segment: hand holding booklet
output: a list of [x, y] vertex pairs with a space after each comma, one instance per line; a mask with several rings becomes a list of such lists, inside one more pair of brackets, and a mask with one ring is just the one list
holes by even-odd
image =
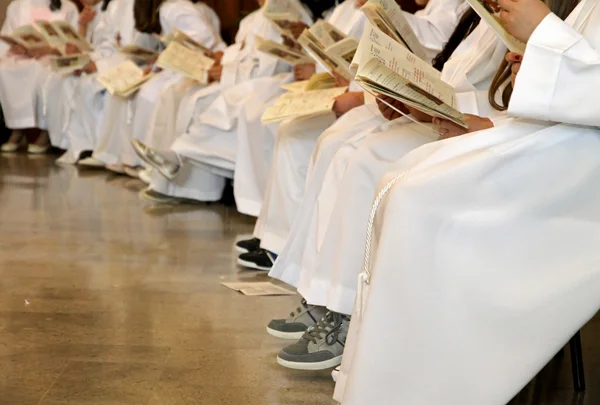
[[279, 97], [275, 105], [268, 108], [262, 116], [261, 121], [266, 124], [280, 121], [291, 118], [307, 116], [314, 116], [331, 113], [335, 102], [335, 98], [343, 94], [347, 91], [346, 87], [321, 90], [316, 90], [300, 93], [286, 93]]
[[468, 2], [476, 13], [495, 31], [498, 36], [504, 43], [511, 52], [515, 52], [521, 54], [525, 54], [526, 45], [507, 32], [499, 18], [498, 15], [501, 10], [499, 5], [497, 4], [497, 0], [468, 0]]
[[369, 0], [361, 9], [369, 21], [383, 32], [400, 43], [421, 59], [427, 60], [426, 52], [412, 28], [404, 16], [404, 13], [394, 0]]
[[153, 73], [145, 74], [143, 70], [134, 63], [128, 60], [118, 66], [99, 75], [97, 79], [109, 92], [111, 95], [115, 95], [123, 98], [127, 98], [137, 91], [141, 86], [153, 76]]

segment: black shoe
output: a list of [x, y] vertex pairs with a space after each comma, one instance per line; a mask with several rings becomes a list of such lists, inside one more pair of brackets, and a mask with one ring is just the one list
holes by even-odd
[[236, 250], [240, 253], [244, 253], [255, 252], [259, 250], [260, 248], [260, 239], [256, 238], [251, 238], [253, 239], [242, 240], [238, 241], [235, 246]]
[[271, 269], [278, 255], [263, 249], [259, 249], [258, 251], [241, 254], [236, 262], [241, 266], [252, 269], [268, 271]]

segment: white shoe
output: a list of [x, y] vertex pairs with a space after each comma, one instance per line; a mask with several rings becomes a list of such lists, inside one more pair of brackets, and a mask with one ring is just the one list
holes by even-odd
[[50, 149], [51, 145], [49, 144], [42, 146], [34, 144], [29, 144], [27, 148], [27, 153], [30, 154], [44, 154]]
[[20, 145], [21, 144], [11, 143], [7, 143], [9, 142], [5, 143], [1, 146], [1, 152], [10, 153], [16, 152], [19, 149]]
[[125, 174], [125, 166], [121, 164], [108, 164], [104, 167], [110, 171], [119, 174]]
[[158, 170], [158, 172], [169, 180], [173, 180], [178, 175], [180, 168], [180, 164], [172, 162], [165, 156], [164, 156], [159, 152], [154, 150], [138, 140], [133, 140], [132, 143], [133, 148], [140, 158], [146, 162], [149, 165]]
[[146, 170], [141, 170], [138, 174], [140, 180], [149, 185], [151, 184], [152, 176], [152, 169], [144, 169]]
[[340, 372], [340, 366], [339, 366], [332, 370], [331, 374], [333, 381], [337, 383]]
[[77, 166], [78, 165], [89, 167], [101, 168], [105, 167], [105, 163], [99, 160], [92, 157], [88, 157], [77, 162]]
[[124, 166], [124, 173], [130, 177], [134, 178], [135, 179], [139, 179], [139, 172], [143, 170], [144, 169], [131, 167], [127, 166]]

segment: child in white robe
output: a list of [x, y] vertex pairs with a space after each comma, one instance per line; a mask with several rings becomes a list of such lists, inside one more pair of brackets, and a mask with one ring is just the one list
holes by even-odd
[[[2, 146], [2, 151], [7, 152], [16, 151], [27, 135], [31, 143], [29, 149], [32, 153], [44, 152], [47, 148], [48, 140], [46, 135], [42, 135], [37, 128], [44, 129], [45, 125], [40, 118], [38, 108], [38, 91], [43, 81], [50, 71], [46, 56], [54, 51], [49, 47], [35, 52], [35, 54], [27, 53], [25, 49], [19, 46], [14, 46], [11, 50], [7, 45], [1, 44], [0, 51], [2, 58], [0, 62], [0, 99], [7, 127], [13, 130], [13, 134], [7, 143]], [[69, 0], [15, 0], [8, 5], [6, 20], [0, 32], [5, 35], [9, 35], [18, 28], [28, 25], [35, 25], [35, 21], [40, 20], [48, 21], [65, 20], [76, 28], [78, 24], [78, 12], [76, 6]]]
[[[331, 132], [324, 133], [336, 120], [334, 115], [312, 119], [297, 119], [285, 122], [278, 129], [275, 147], [265, 199], [254, 234], [261, 244], [261, 249], [240, 255], [238, 264], [248, 267], [263, 270], [269, 270], [276, 255], [281, 252], [285, 244], [304, 195], [304, 188], [313, 151], [323, 137], [331, 138]], [[426, 36], [420, 40], [427, 44], [429, 49], [439, 53], [452, 33], [460, 17], [467, 8], [463, 0], [448, 1], [442, 0], [430, 0], [424, 10], [409, 19], [414, 31]], [[352, 107], [361, 103], [354, 104], [346, 99], [358, 96], [368, 101], [368, 105], [341, 111], [337, 114], [347, 113], [347, 117], [343, 117], [335, 125], [335, 131], [344, 139], [348, 139], [360, 132], [373, 130], [378, 124], [377, 111], [371, 96], [364, 97], [362, 92], [354, 92], [351, 84], [351, 92], [344, 95], [344, 100], [338, 99], [335, 103], [344, 102]], [[439, 29], [432, 22], [439, 24]]]
[[[162, 71], [142, 86], [139, 92], [127, 100], [114, 96], [107, 95], [105, 108], [106, 116], [101, 125], [94, 151], [93, 158], [102, 162], [115, 171], [124, 172], [124, 165], [135, 166], [135, 161], [134, 153], [130, 145], [131, 139], [132, 124], [149, 118], [153, 108], [153, 103], [159, 99], [162, 89], [171, 85], [173, 80], [183, 80], [183, 76], [170, 71]], [[160, 27], [152, 27], [153, 32], [167, 35], [177, 29], [214, 52], [218, 51], [224, 47], [222, 40], [214, 30], [209, 17], [187, 0], [166, 0], [160, 4]]]
[[[257, 51], [254, 44], [254, 35], [259, 33], [255, 30], [248, 38], [248, 43], [238, 43], [224, 57], [221, 88], [212, 86], [197, 93], [183, 103], [179, 118], [178, 137], [168, 152], [161, 151], [161, 160], [148, 163], [159, 169], [153, 172], [152, 182], [144, 197], [155, 202], [173, 202], [179, 198], [192, 199], [203, 201], [215, 201], [220, 199], [225, 185], [225, 178], [233, 175], [235, 156], [235, 139], [237, 123], [241, 106], [247, 103], [262, 104], [274, 94], [281, 94], [280, 85], [289, 80], [288, 67], [269, 56]], [[261, 23], [255, 25], [254, 29], [260, 28], [260, 34], [268, 34], [267, 38], [274, 40], [281, 40], [280, 36], [274, 29], [272, 23], [265, 19], [261, 9], [260, 16], [253, 16]], [[311, 18], [298, 0], [291, 0], [292, 7], [296, 8], [304, 23], [310, 23]], [[151, 155], [157, 156], [157, 151], [152, 151]], [[161, 167], [160, 161], [165, 162]]]
[[62, 148], [68, 151], [59, 159], [60, 163], [72, 164], [77, 163], [88, 166], [103, 166], [104, 164], [91, 158], [91, 156], [82, 156], [83, 152], [91, 153], [97, 142], [99, 128], [105, 116], [105, 103], [107, 92], [97, 79], [98, 75], [123, 63], [127, 58], [117, 51], [121, 46], [135, 45], [152, 50], [158, 50], [159, 42], [151, 35], [138, 32], [135, 27], [134, 12], [134, 0], [112, 0], [100, 22], [95, 37], [98, 44], [92, 56], [92, 62], [84, 70], [83, 74], [79, 78], [72, 105], [63, 133], [64, 144]]
[[518, 117], [492, 129], [457, 136], [419, 148], [398, 161], [380, 182], [372, 244], [367, 248], [361, 295], [357, 299], [336, 397], [346, 405], [370, 403], [416, 403], [459, 405], [505, 404], [513, 398], [560, 349], [600, 308], [598, 262], [600, 195], [595, 186], [600, 180], [600, 137], [595, 84], [600, 82], [600, 8], [597, 0], [583, 0], [564, 23], [540, 2], [531, 0], [512, 2], [500, 0], [507, 29], [527, 44], [509, 106], [509, 114]]
[[[77, 86], [80, 78], [75, 75], [67, 75], [52, 72], [45, 80], [38, 94], [42, 104], [42, 114], [45, 120], [51, 144], [56, 147], [63, 149], [69, 149], [69, 144], [65, 134], [66, 129], [69, 125], [71, 112], [74, 107], [73, 103]], [[85, 37], [92, 47], [100, 46], [102, 39], [101, 22], [111, 0], [83, 0], [84, 7], [79, 17], [78, 29], [81, 35]], [[71, 50], [71, 53], [77, 53], [81, 51], [76, 48]]]
[[[442, 78], [454, 86], [457, 93], [458, 108], [468, 112], [474, 112], [488, 116], [494, 113], [488, 102], [488, 90], [499, 64], [503, 60], [506, 48], [490, 29], [483, 23], [474, 32], [470, 32], [480, 19], [470, 10], [463, 17], [445, 52], [452, 52], [452, 57], [443, 67]], [[335, 259], [329, 268], [322, 270], [315, 262], [302, 263], [302, 267], [288, 265], [284, 272], [280, 270], [278, 262], [270, 274], [296, 287], [306, 301], [301, 313], [284, 320], [273, 320], [268, 328], [269, 333], [286, 338], [292, 338], [285, 333], [297, 320], [298, 315], [307, 315], [324, 312], [326, 308], [334, 313], [350, 316], [354, 301], [356, 280], [359, 273], [362, 255], [360, 248], [358, 254], [345, 250], [335, 250]], [[438, 135], [432, 128], [401, 118], [353, 142], [359, 143], [358, 149], [365, 153], [357, 154], [357, 162], [364, 156], [368, 157], [367, 167], [374, 171], [374, 189], [379, 178], [393, 161], [409, 151], [437, 139]], [[340, 203], [337, 207], [347, 216], [343, 220], [354, 223], [355, 217], [359, 228], [370, 210], [373, 191], [365, 188], [364, 174], [350, 167], [344, 180], [360, 186], [350, 190], [357, 193], [348, 199], [348, 193], [341, 193], [350, 209]], [[290, 356], [290, 348], [284, 348], [277, 361], [290, 368], [315, 367], [315, 363], [307, 362], [298, 356]], [[361, 237], [350, 231], [339, 235], [342, 243]], [[334, 365], [341, 360], [341, 355], [323, 362], [323, 367]], [[286, 249], [280, 257], [286, 263]], [[303, 337], [295, 346], [300, 345], [305, 341]], [[479, 102], [472, 103], [472, 98]]]

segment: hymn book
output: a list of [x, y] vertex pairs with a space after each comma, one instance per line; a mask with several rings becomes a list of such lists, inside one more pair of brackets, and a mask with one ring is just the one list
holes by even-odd
[[208, 57], [203, 54], [189, 48], [174, 39], [168, 46], [159, 56], [156, 65], [159, 67], [177, 72], [202, 84], [208, 84], [208, 72], [216, 61]]
[[176, 42], [197, 53], [202, 54], [208, 57], [212, 54], [212, 51], [201, 44], [183, 32], [175, 28], [169, 41], [169, 44], [171, 41]]
[[361, 9], [369, 21], [383, 32], [396, 40], [421, 59], [427, 60], [426, 52], [412, 28], [404, 16], [404, 13], [394, 0], [369, 0]]
[[144, 63], [148, 63], [154, 61], [158, 57], [158, 53], [152, 50], [136, 45], [128, 45], [119, 48], [118, 51], [130, 59], [137, 62]]
[[267, 109], [261, 118], [261, 122], [265, 124], [276, 122], [291, 118], [310, 116], [316, 116], [331, 113], [335, 102], [335, 98], [343, 94], [347, 91], [347, 87], [336, 88], [323, 90], [317, 90], [300, 93], [286, 93], [279, 97], [275, 104]]
[[323, 68], [332, 75], [339, 75], [349, 81], [353, 80], [353, 74], [350, 69], [350, 64], [353, 58], [359, 43], [356, 39], [350, 37], [346, 37], [328, 47], [323, 44], [307, 28], [298, 39], [298, 41], [305, 51]]
[[395, 41], [390, 41], [388, 36], [375, 27], [371, 26], [366, 28], [353, 63], [359, 68], [355, 80], [367, 91], [373, 94], [389, 96], [429, 115], [449, 120], [461, 126], [466, 127], [463, 114], [456, 109], [456, 97], [453, 87], [441, 80], [439, 72]]
[[347, 36], [336, 28], [336, 27], [324, 20], [319, 20], [309, 28], [310, 33], [325, 47], [331, 46], [338, 42], [344, 40]]
[[293, 38], [291, 31], [288, 28], [289, 23], [300, 22], [304, 21], [303, 12], [297, 2], [286, 0], [266, 0], [262, 10], [264, 17], [273, 23], [281, 33], [291, 38]]
[[107, 90], [111, 95], [115, 95], [123, 98], [127, 98], [137, 91], [141, 86], [153, 76], [153, 73], [145, 74], [143, 70], [134, 63], [128, 60], [118, 66], [99, 75], [97, 79]]
[[501, 10], [501, 9], [496, 0], [467, 0], [476, 13], [486, 22], [503, 42], [510, 51], [521, 54], [525, 54], [526, 44], [522, 42], [510, 34], [508, 32], [504, 27], [498, 16]]
[[84, 68], [91, 60], [88, 54], [78, 54], [76, 55], [69, 55], [65, 56], [55, 57], [51, 59], [51, 67], [54, 72], [62, 74], [70, 74], [76, 71]]
[[314, 63], [315, 61], [310, 57], [300, 51], [283, 44], [280, 44], [271, 40], [265, 39], [259, 36], [255, 36], [255, 40], [257, 48], [259, 51], [270, 55], [293, 66], [300, 64]]
[[36, 49], [48, 46], [48, 43], [42, 34], [37, 31], [32, 25], [28, 25], [19, 28], [14, 31], [11, 35], [0, 35], [0, 40], [4, 42], [10, 46], [20, 45], [24, 47], [25, 49], [30, 50]]
[[79, 34], [79, 32], [66, 21], [52, 21], [51, 25], [62, 39], [65, 44], [70, 43], [75, 45], [82, 51], [91, 51], [92, 47], [85, 37]]
[[335, 79], [328, 73], [314, 73], [309, 80], [300, 81], [294, 82], [287, 84], [282, 85], [281, 87], [286, 90], [293, 93], [302, 93], [315, 90], [321, 90], [333, 88], [336, 86]]

